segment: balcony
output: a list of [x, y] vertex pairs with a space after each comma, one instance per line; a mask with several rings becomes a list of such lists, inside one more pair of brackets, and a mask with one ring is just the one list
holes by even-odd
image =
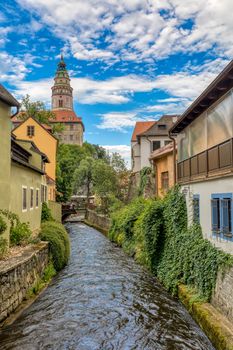
[[178, 183], [182, 184], [183, 183], [194, 182], [203, 180], [211, 178], [220, 177], [224, 175], [231, 174], [233, 170], [233, 161], [232, 157], [233, 151], [233, 139], [230, 139], [207, 150], [178, 163], [177, 168]]

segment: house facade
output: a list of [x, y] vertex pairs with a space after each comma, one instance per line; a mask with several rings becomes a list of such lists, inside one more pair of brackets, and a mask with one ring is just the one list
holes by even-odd
[[189, 224], [196, 222], [200, 223], [204, 237], [208, 239], [218, 247], [229, 253], [233, 253], [233, 224], [232, 220], [233, 216], [233, 156], [233, 60], [198, 98], [184, 113], [170, 131], [172, 136], [177, 136], [178, 152], [177, 177], [182, 190], [186, 198]]
[[[22, 222], [29, 222], [30, 226], [33, 231], [39, 230], [41, 221], [41, 205], [43, 201], [47, 201], [46, 188], [45, 165], [48, 161], [46, 155], [40, 151], [32, 141], [17, 140], [15, 136], [11, 134], [11, 108], [15, 107], [19, 108], [19, 104], [7, 90], [0, 84], [0, 147], [1, 151], [0, 166], [0, 209], [9, 210], [18, 215]], [[9, 240], [9, 231], [4, 234], [6, 239]]]
[[33, 141], [33, 142], [39, 150], [47, 156], [48, 160], [45, 167], [46, 179], [48, 190], [48, 200], [52, 201], [56, 201], [56, 157], [58, 141], [56, 137], [50, 132], [51, 129], [47, 126], [39, 123], [35, 118], [29, 117], [18, 125], [13, 131], [13, 134], [16, 136], [17, 140], [22, 140]]
[[[176, 164], [174, 162], [174, 146], [172, 141], [170, 143], [156, 150], [151, 154], [150, 159], [153, 163], [154, 172], [155, 176], [155, 195], [161, 198], [166, 194], [168, 190], [174, 186], [175, 182], [175, 168]], [[175, 151], [176, 154], [176, 148]]]
[[176, 121], [178, 117], [177, 115], [164, 115], [157, 121], [137, 122], [134, 129], [131, 141], [131, 154], [132, 172], [135, 173], [139, 172], [142, 168], [146, 166], [150, 166], [150, 156], [152, 152], [160, 148], [165, 146], [171, 142], [171, 140], [169, 137], [169, 130]]

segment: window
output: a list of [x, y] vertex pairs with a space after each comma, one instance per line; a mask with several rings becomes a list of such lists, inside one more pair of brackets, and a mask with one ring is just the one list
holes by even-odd
[[44, 185], [41, 185], [41, 203], [45, 202], [44, 201]]
[[70, 130], [73, 130], [74, 129], [74, 125], [72, 124], [70, 124]]
[[167, 191], [169, 188], [169, 173], [167, 172], [162, 172], [161, 175], [161, 185], [163, 190]]
[[161, 145], [160, 141], [153, 141], [152, 144], [152, 150], [154, 151], [160, 148], [160, 143]]
[[167, 128], [166, 124], [158, 124], [158, 129], [163, 130], [165, 130]]
[[194, 195], [193, 198], [193, 223], [200, 224], [200, 199], [199, 195]]
[[63, 107], [63, 100], [59, 100], [59, 107]]
[[27, 211], [27, 187], [23, 186], [22, 189], [22, 211]]
[[39, 190], [37, 187], [36, 192], [36, 208], [40, 207], [39, 206]]
[[34, 203], [34, 189], [32, 188], [30, 188], [30, 209], [33, 209]]
[[164, 144], [165, 146], [171, 143], [173, 141], [169, 140], [165, 140]]
[[212, 197], [211, 201], [212, 219], [212, 233], [216, 235], [218, 235], [224, 238], [228, 238], [226, 237], [232, 238], [232, 196], [231, 192], [226, 194], [213, 194]]
[[35, 127], [33, 126], [27, 126], [27, 136], [32, 137], [35, 135]]
[[73, 135], [70, 135], [70, 140], [73, 141]]

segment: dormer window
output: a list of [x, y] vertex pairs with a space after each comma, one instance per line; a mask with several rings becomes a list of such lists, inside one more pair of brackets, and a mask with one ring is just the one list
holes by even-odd
[[165, 130], [167, 126], [165, 125], [167, 124], [158, 124], [158, 129], [163, 130]]
[[33, 137], [35, 134], [35, 127], [33, 126], [29, 126], [31, 125], [27, 126], [27, 136], [29, 137]]

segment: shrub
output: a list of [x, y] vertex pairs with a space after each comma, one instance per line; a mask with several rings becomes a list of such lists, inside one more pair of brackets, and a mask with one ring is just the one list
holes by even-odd
[[6, 231], [7, 227], [7, 225], [3, 218], [0, 216], [0, 235], [4, 233]]
[[7, 240], [0, 236], [0, 258], [2, 258], [4, 256], [7, 251], [8, 245]]
[[13, 245], [19, 245], [23, 244], [28, 243], [28, 239], [29, 239], [32, 233], [30, 229], [29, 223], [20, 223], [20, 222], [10, 228], [10, 244]]
[[51, 221], [53, 220], [51, 212], [51, 210], [48, 206], [46, 202], [43, 202], [42, 205], [41, 220], [41, 222]]
[[68, 234], [63, 225], [56, 222], [46, 222], [42, 224], [41, 229], [40, 236], [41, 240], [48, 241], [49, 243], [49, 247], [54, 267], [57, 271], [61, 270], [68, 262], [69, 257], [70, 253], [70, 244]]
[[167, 289], [176, 295], [179, 283], [184, 283], [194, 289], [201, 299], [210, 300], [213, 291], [216, 283], [217, 274], [219, 270], [233, 264], [233, 257], [219, 250], [203, 237], [200, 226], [196, 224], [189, 228], [187, 226], [187, 216], [185, 199], [178, 186], [175, 186], [167, 195], [163, 200], [151, 200], [143, 201], [139, 199], [126, 206], [112, 216], [112, 225], [108, 236], [123, 247], [127, 253], [135, 256], [136, 260], [150, 268], [157, 276]]

